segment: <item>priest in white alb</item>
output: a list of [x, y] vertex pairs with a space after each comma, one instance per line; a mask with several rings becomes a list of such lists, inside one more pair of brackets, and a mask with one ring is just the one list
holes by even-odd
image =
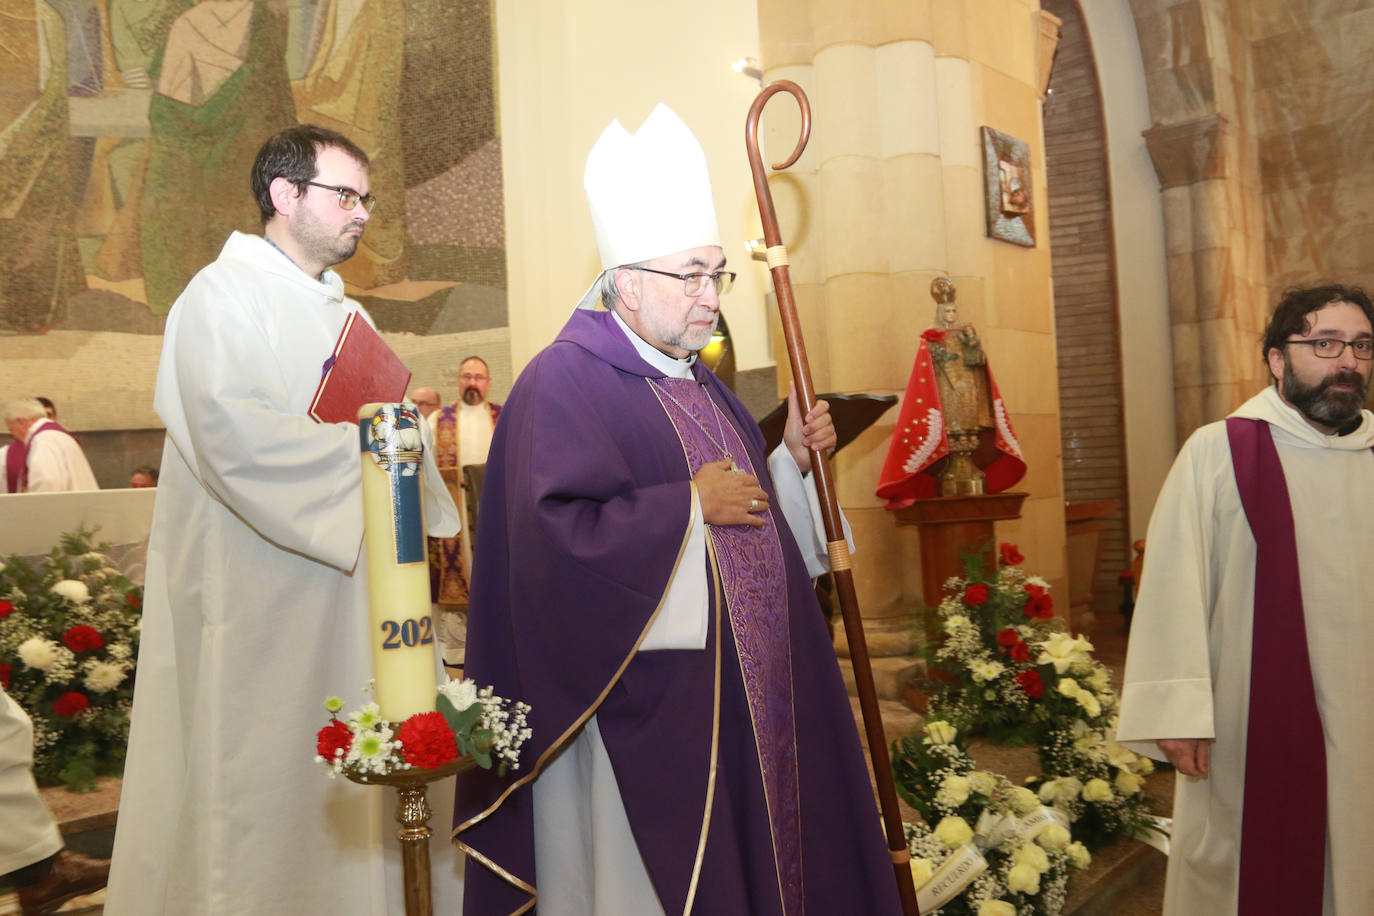
[[[353, 423], [318, 423], [306, 415], [344, 324], [354, 313], [370, 321], [330, 267], [352, 255], [373, 206], [364, 152], [342, 135], [304, 124], [272, 136], [258, 154], [251, 180], [264, 223], [264, 236], [233, 233], [216, 261], [199, 272], [170, 310], [153, 405], [168, 429], [148, 554], [143, 624], [130, 740], [106, 911], [109, 916], [327, 913], [336, 916], [389, 916], [403, 911], [400, 861], [394, 838], [394, 794], [330, 778], [315, 762], [315, 733], [326, 720], [323, 700], [336, 693], [358, 702], [371, 673], [359, 434]], [[423, 469], [429, 534], [449, 536], [458, 531], [458, 516], [431, 460]], [[433, 886], [437, 912], [456, 912], [462, 891], [452, 848], [436, 843]], [[429, 792], [435, 805], [451, 797], [451, 780]]]
[[1374, 748], [1374, 665], [1374, 595], [1368, 585], [1367, 554], [1374, 540], [1374, 415], [1364, 408], [1374, 351], [1374, 307], [1362, 291], [1338, 285], [1288, 290], [1263, 335], [1262, 354], [1274, 382], [1224, 420], [1201, 428], [1185, 443], [1161, 491], [1148, 531], [1145, 564], [1133, 623], [1117, 739], [1132, 749], [1175, 764], [1178, 772], [1165, 910], [1171, 916], [1283, 913], [1358, 916], [1374, 912], [1374, 872], [1367, 859], [1374, 846], [1374, 788], [1367, 773]]

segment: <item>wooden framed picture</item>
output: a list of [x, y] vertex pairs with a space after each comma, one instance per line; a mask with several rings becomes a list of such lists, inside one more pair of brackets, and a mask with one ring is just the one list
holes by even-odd
[[1025, 142], [983, 125], [981, 132], [984, 165], [986, 229], [988, 236], [1025, 247], [1035, 247], [1035, 227], [1028, 146]]

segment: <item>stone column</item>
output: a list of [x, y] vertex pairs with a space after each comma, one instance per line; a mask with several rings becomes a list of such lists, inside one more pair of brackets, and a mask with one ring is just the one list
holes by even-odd
[[[921, 332], [933, 322], [930, 280], [949, 275], [957, 285], [961, 318], [974, 324], [982, 336], [1031, 470], [1018, 488], [1031, 492], [1022, 519], [999, 525], [999, 538], [1018, 542], [1032, 569], [1060, 585], [1065, 581], [1063, 514], [1042, 133], [1037, 71], [1040, 24], [1038, 4], [1025, 0], [988, 0], [974, 5], [948, 0], [894, 4], [876, 0], [845, 4], [799, 0], [760, 0], [759, 9], [764, 80], [791, 79], [806, 89], [813, 106], [812, 142], [800, 162], [771, 179], [817, 391], [904, 393]], [[900, 529], [873, 493], [898, 413], [896, 407], [835, 459], [839, 498], [855, 532], [854, 572], [861, 605], [872, 628], [909, 626], [911, 609], [920, 603], [919, 549], [914, 529]], [[980, 125], [990, 126], [1030, 144], [1038, 246], [1026, 249], [985, 237]], [[777, 96], [764, 117], [765, 162], [783, 158], [796, 142], [798, 121], [791, 98]], [[785, 393], [790, 374], [780, 333], [774, 332], [780, 391]]]

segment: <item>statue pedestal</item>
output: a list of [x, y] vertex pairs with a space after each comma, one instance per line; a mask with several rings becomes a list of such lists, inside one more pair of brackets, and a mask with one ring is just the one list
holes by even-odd
[[898, 525], [916, 525], [919, 530], [923, 601], [931, 608], [937, 607], [942, 599], [944, 583], [951, 577], [965, 575], [964, 558], [981, 551], [984, 570], [994, 571], [997, 563], [994, 522], [1019, 518], [1021, 505], [1028, 494], [1021, 492], [1004, 492], [996, 494], [970, 495], [919, 499], [911, 506], [894, 512]]

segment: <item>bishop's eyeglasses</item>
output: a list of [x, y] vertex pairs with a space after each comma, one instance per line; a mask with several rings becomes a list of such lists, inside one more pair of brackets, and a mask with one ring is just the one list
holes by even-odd
[[718, 296], [729, 292], [736, 276], [736, 272], [726, 271], [719, 271], [712, 273], [697, 272], [684, 274], [671, 272], [645, 267], [635, 267], [631, 269], [677, 278], [683, 281], [685, 295], [694, 298], [704, 294], [708, 280], [714, 284]]
[[331, 186], [311, 181], [304, 181], [302, 184], [335, 192], [340, 207], [346, 211], [352, 211], [360, 201], [365, 209], [371, 214], [377, 202], [376, 197], [371, 194], [363, 195], [351, 188], [344, 186]]
[[1340, 357], [1344, 352], [1347, 346], [1351, 348], [1356, 358], [1360, 360], [1370, 360], [1374, 353], [1374, 339], [1364, 338], [1348, 341], [1337, 338], [1323, 338], [1287, 340], [1285, 344], [1299, 344], [1310, 346], [1317, 357], [1332, 359]]

